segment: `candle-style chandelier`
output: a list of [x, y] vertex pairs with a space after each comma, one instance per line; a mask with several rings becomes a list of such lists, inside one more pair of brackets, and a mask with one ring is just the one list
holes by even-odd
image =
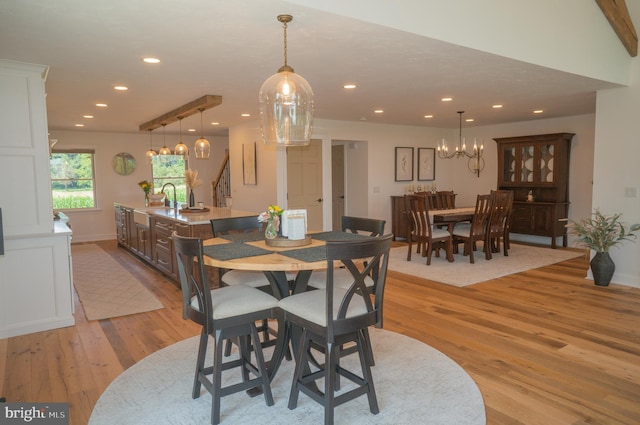
[[473, 149], [471, 153], [467, 152], [465, 138], [462, 137], [462, 116], [465, 111], [456, 111], [459, 115], [459, 136], [458, 143], [454, 150], [450, 153], [447, 143], [445, 139], [438, 143], [437, 149], [438, 157], [442, 159], [460, 158], [463, 157], [468, 158], [468, 164], [470, 171], [477, 175], [478, 178], [481, 172], [484, 168], [484, 159], [482, 158], [483, 150], [483, 143], [482, 138], [478, 147], [477, 140], [474, 137]]

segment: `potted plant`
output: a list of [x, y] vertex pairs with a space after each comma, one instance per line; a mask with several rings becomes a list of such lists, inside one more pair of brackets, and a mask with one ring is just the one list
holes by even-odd
[[590, 264], [595, 284], [599, 286], [608, 286], [615, 271], [615, 265], [608, 252], [610, 248], [625, 240], [635, 240], [637, 236], [633, 233], [640, 230], [640, 224], [633, 224], [627, 228], [620, 220], [621, 214], [619, 213], [609, 216], [604, 216], [597, 208], [593, 214], [593, 218], [583, 219], [578, 222], [571, 220], [568, 226], [570, 233], [577, 235], [580, 245], [595, 251], [597, 251]]

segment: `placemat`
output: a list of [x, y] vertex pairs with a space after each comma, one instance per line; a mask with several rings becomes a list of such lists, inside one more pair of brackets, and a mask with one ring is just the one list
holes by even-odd
[[299, 260], [307, 262], [314, 262], [319, 261], [326, 260], [326, 246], [316, 246], [316, 247], [296, 249], [283, 251], [278, 251], [278, 254], [290, 257]]
[[205, 246], [203, 249], [203, 254], [216, 259], [223, 261], [239, 258], [264, 255], [274, 252], [257, 247], [239, 242], [231, 242], [233, 243]]
[[218, 236], [223, 239], [229, 240], [233, 242], [250, 242], [262, 240], [264, 239], [264, 233], [260, 232], [254, 232], [235, 233]]
[[324, 241], [346, 241], [366, 238], [370, 238], [370, 236], [362, 235], [354, 233], [349, 232], [337, 231], [325, 231], [327, 232], [314, 233], [309, 235], [314, 239]]

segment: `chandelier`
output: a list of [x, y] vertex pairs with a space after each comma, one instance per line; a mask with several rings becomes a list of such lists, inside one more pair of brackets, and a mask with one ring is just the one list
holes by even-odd
[[482, 138], [479, 147], [475, 138], [474, 141], [472, 152], [467, 152], [465, 138], [462, 137], [462, 116], [465, 111], [456, 111], [459, 115], [459, 134], [458, 143], [454, 151], [450, 152], [448, 145], [445, 139], [438, 143], [437, 149], [438, 157], [442, 159], [461, 158], [461, 157], [468, 158], [468, 169], [479, 177], [481, 172], [484, 168], [484, 159], [482, 158], [483, 150], [483, 145]]
[[283, 24], [284, 32], [284, 64], [277, 73], [268, 78], [260, 88], [259, 97], [259, 107], [263, 139], [265, 143], [286, 146], [303, 146], [310, 144], [313, 118], [313, 91], [310, 85], [302, 76], [295, 74], [293, 68], [287, 64], [287, 40], [286, 35], [287, 25], [294, 18], [290, 15], [278, 15], [277, 20]]

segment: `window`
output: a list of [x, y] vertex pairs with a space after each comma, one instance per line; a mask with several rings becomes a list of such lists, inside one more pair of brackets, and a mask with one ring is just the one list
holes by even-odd
[[86, 209], [95, 208], [95, 182], [94, 159], [94, 150], [53, 150], [50, 160], [50, 168], [52, 187], [53, 209]]
[[[155, 155], [152, 160], [152, 177], [154, 186], [153, 193], [159, 193], [164, 185], [168, 183], [175, 185], [176, 191], [176, 199], [178, 203], [187, 203], [187, 193], [184, 175], [187, 168], [186, 160], [185, 156], [179, 155]], [[173, 201], [173, 187], [169, 186], [164, 190], [168, 199]]]

